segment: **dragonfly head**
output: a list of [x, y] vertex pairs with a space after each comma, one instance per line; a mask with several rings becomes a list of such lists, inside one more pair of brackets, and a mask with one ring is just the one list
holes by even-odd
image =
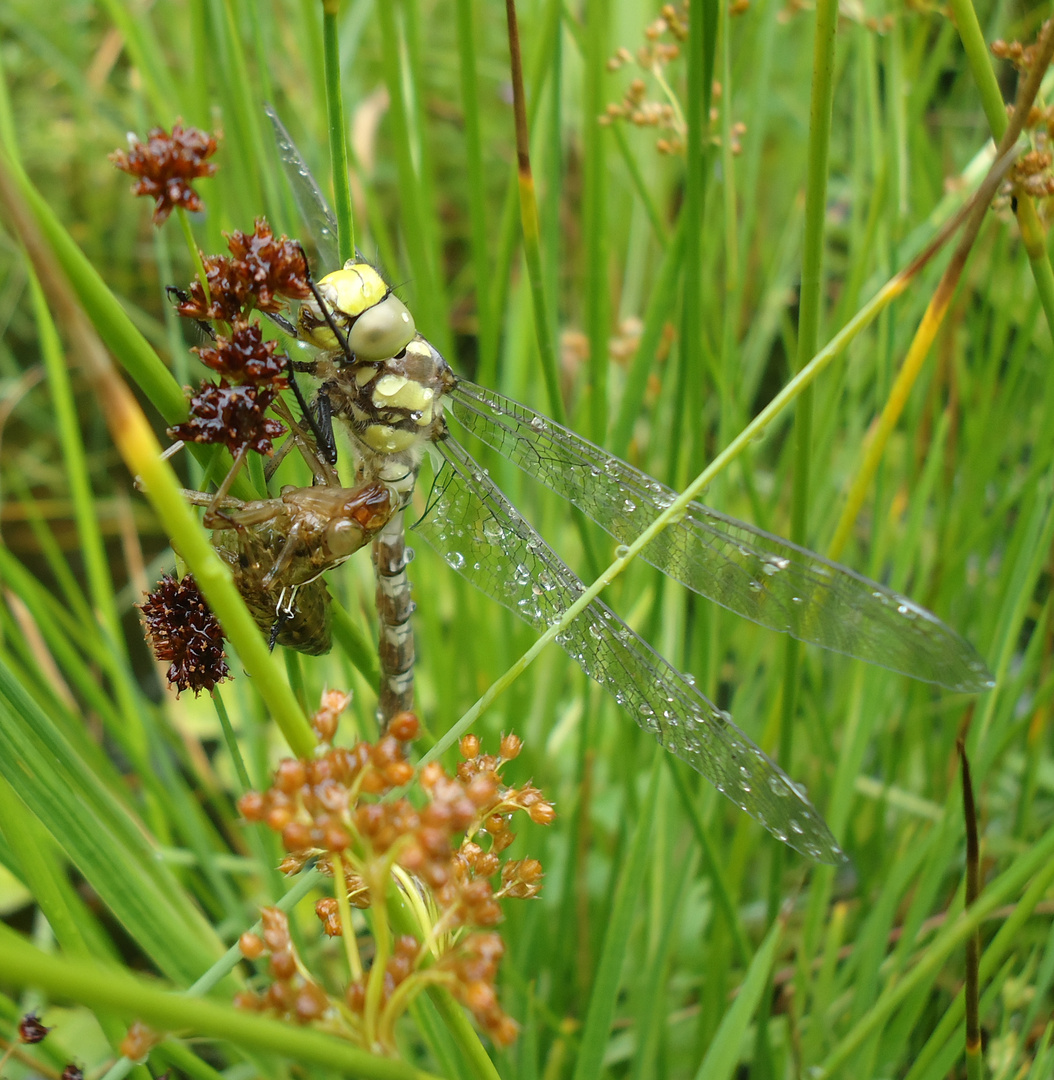
[[[357, 361], [374, 362], [399, 354], [415, 336], [416, 328], [411, 314], [402, 301], [393, 294], [377, 270], [368, 263], [349, 260], [342, 269], [326, 275], [318, 283], [319, 293], [329, 308], [333, 320], [345, 336], [350, 350]], [[341, 347], [318, 305], [313, 299], [302, 304], [298, 316], [298, 333], [301, 339], [324, 350], [335, 351]]]

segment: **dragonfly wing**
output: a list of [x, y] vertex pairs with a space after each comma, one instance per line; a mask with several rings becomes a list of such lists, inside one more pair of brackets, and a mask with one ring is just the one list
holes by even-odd
[[[640, 553], [642, 558], [697, 593], [767, 628], [954, 690], [976, 692], [992, 686], [989, 671], [972, 646], [927, 610], [880, 584], [793, 543], [693, 502], [680, 520], [674, 521]], [[462, 380], [448, 398], [447, 412], [476, 437], [576, 506], [621, 543], [631, 543], [678, 497], [676, 492], [562, 426], [505, 397]]]
[[[800, 789], [688, 679], [670, 665], [599, 600], [594, 600], [556, 640], [587, 674], [605, 688], [659, 743], [697, 770], [733, 802], [789, 846], [820, 861], [836, 863], [844, 857], [820, 815], [811, 806]], [[438, 445], [445, 462], [436, 479], [427, 511], [414, 527], [447, 562], [487, 595], [541, 631], [551, 625], [585, 591], [582, 583], [512, 506], [481, 467], [449, 436]]]
[[273, 126], [276, 142], [284, 172], [290, 183], [302, 220], [307, 226], [309, 236], [317, 248], [321, 265], [329, 269], [337, 268], [340, 263], [338, 251], [338, 230], [335, 218], [316, 181], [284, 125], [271, 105], [265, 104], [264, 109]]

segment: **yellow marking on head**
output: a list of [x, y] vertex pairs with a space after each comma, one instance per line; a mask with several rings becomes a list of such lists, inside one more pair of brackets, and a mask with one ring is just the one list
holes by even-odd
[[[346, 332], [349, 324], [380, 303], [389, 295], [388, 287], [376, 269], [366, 263], [349, 260], [344, 267], [325, 276], [318, 283], [318, 289], [337, 325]], [[339, 344], [315, 302], [309, 301], [301, 306], [298, 322], [299, 336], [312, 345], [330, 351], [337, 349]]]
[[323, 277], [319, 283], [320, 292], [329, 301], [326, 288], [330, 287], [334, 294], [332, 305], [336, 311], [354, 318], [383, 300], [388, 293], [388, 287], [375, 268], [366, 263], [349, 260], [341, 270], [335, 271]]

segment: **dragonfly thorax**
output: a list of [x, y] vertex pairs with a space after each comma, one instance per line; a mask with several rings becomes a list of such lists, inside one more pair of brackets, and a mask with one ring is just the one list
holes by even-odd
[[332, 354], [318, 364], [317, 373], [324, 378], [323, 391], [328, 399], [332, 414], [346, 419], [365, 456], [409, 455], [417, 464], [427, 444], [435, 439], [442, 423], [442, 398], [454, 385], [454, 376], [442, 355], [418, 333], [398, 354], [376, 362], [363, 362], [357, 357], [350, 367], [339, 354]]
[[[393, 294], [377, 270], [367, 263], [349, 260], [342, 269], [326, 275], [318, 283], [318, 290], [334, 322], [345, 338], [350, 352], [360, 361], [379, 361], [401, 352], [415, 336], [416, 329], [412, 316], [401, 300]], [[342, 348], [315, 300], [308, 300], [301, 305], [298, 315], [298, 337], [317, 347], [330, 351]]]

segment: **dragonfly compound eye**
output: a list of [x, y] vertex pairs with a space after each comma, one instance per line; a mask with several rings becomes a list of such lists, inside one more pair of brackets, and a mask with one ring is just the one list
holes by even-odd
[[[349, 260], [342, 269], [327, 275], [318, 282], [318, 290], [336, 325], [347, 336], [348, 346], [358, 361], [374, 362], [399, 354], [414, 336], [416, 331], [413, 319], [405, 305], [391, 293], [387, 285], [376, 269], [368, 264]], [[301, 306], [298, 318], [299, 337], [317, 347], [331, 351], [340, 347], [317, 304], [311, 300]]]
[[416, 329], [412, 316], [401, 300], [390, 293], [386, 298], [363, 312], [352, 325], [348, 337], [349, 346], [357, 359], [368, 362], [376, 362], [398, 355], [415, 336]]

